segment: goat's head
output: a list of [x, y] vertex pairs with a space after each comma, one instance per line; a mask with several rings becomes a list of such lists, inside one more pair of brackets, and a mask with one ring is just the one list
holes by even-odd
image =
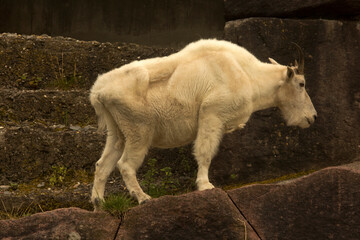
[[[286, 70], [285, 79], [280, 86], [277, 92], [276, 101], [277, 105], [280, 109], [286, 122], [290, 126], [298, 126], [302, 128], [306, 128], [310, 126], [315, 120], [317, 116], [317, 113], [307, 92], [305, 88], [304, 67], [304, 56], [302, 50], [296, 43], [295, 45], [299, 54], [299, 61], [295, 61], [295, 66], [288, 66]], [[272, 59], [269, 60], [274, 64], [279, 64]]]

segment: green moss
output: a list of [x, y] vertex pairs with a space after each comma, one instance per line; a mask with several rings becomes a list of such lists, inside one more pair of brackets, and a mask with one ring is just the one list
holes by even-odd
[[17, 184], [17, 189], [16, 189], [19, 193], [24, 194], [38, 190], [38, 184], [45, 183], [44, 188], [50, 187], [53, 189], [59, 188], [62, 189], [70, 188], [71, 187], [78, 182], [86, 184], [93, 182], [93, 174], [83, 169], [76, 170], [68, 169], [65, 170], [64, 167], [56, 166], [51, 173], [32, 180], [31, 182], [27, 183], [23, 183]]
[[234, 180], [238, 178], [238, 174], [231, 174], [230, 177], [233, 181]]
[[6, 106], [1, 106], [0, 109], [0, 124], [4, 124], [8, 121], [18, 124], [18, 122], [16, 116], [10, 111], [9, 110]]
[[69, 170], [64, 182], [67, 185], [72, 185], [79, 182], [82, 183], [92, 183], [94, 178], [94, 177], [92, 172], [89, 172], [83, 169], [74, 169], [76, 170], [71, 169]]
[[37, 188], [37, 184], [41, 183], [41, 181], [37, 179], [35, 180], [34, 180], [27, 184], [21, 183], [22, 184], [18, 184], [17, 192], [22, 193], [20, 194], [25, 194], [31, 192], [35, 189]]
[[51, 186], [60, 186], [63, 184], [68, 171], [66, 167], [57, 165], [56, 166], [52, 166], [52, 174], [50, 175], [49, 182]]
[[140, 184], [143, 186], [144, 191], [148, 193], [151, 197], [156, 198], [165, 195], [171, 195], [175, 194], [179, 192], [181, 188], [180, 184], [177, 178], [174, 177], [171, 167], [166, 167], [159, 169], [157, 165], [157, 159], [153, 158], [148, 160], [147, 164], [148, 168], [147, 172], [143, 176], [143, 178]]
[[286, 175], [276, 178], [260, 181], [249, 183], [238, 184], [234, 185], [226, 186], [223, 187], [224, 190], [228, 190], [238, 188], [249, 185], [260, 184], [270, 184], [280, 182], [297, 178], [307, 175], [316, 171], [317, 170], [307, 170], [309, 171], [304, 171], [296, 173]]

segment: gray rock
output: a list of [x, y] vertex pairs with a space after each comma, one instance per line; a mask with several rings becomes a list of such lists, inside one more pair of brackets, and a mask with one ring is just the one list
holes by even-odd
[[125, 216], [116, 239], [169, 239], [173, 240], [196, 239], [240, 239], [259, 239], [231, 201], [225, 192], [219, 189], [215, 189], [199, 192], [193, 192], [188, 194], [177, 196], [167, 196], [151, 200], [144, 204], [130, 210]]
[[0, 190], [3, 191], [9, 190], [11, 187], [10, 185], [0, 185]]
[[263, 240], [271, 239], [358, 239], [360, 235], [360, 196], [359, 188], [355, 187], [360, 185], [360, 170], [350, 166], [341, 166], [328, 168], [284, 184], [258, 185], [253, 185], [229, 191], [227, 191], [235, 203]]
[[42, 183], [37, 184], [38, 189], [39, 188], [43, 188], [45, 186], [45, 182], [40, 182]]
[[68, 240], [81, 240], [81, 237], [79, 233], [75, 231], [74, 231], [70, 233], [68, 237]]
[[79, 131], [81, 128], [81, 127], [77, 125], [73, 126], [75, 125], [70, 125], [70, 129], [75, 131]]
[[115, 218], [103, 213], [95, 213], [76, 208], [68, 208], [66, 209], [58, 209], [53, 211], [36, 214], [16, 220], [0, 220], [0, 239], [62, 239], [95, 239], [114, 239], [116, 231], [120, 223], [120, 219]]

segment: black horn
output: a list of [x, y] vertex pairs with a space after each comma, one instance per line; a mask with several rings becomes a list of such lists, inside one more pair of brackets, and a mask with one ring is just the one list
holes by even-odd
[[299, 57], [298, 70], [300, 74], [304, 74], [304, 54], [300, 46], [294, 42], [292, 42], [295, 46], [297, 49]]

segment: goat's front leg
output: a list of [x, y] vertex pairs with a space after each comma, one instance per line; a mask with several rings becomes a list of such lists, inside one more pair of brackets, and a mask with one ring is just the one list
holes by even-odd
[[196, 182], [199, 191], [214, 188], [214, 187], [209, 181], [208, 172], [212, 159], [216, 154], [224, 131], [222, 121], [215, 116], [211, 115], [209, 116], [204, 116], [199, 119], [199, 127], [196, 140], [194, 146], [194, 155], [197, 161], [198, 165], [198, 170]]

